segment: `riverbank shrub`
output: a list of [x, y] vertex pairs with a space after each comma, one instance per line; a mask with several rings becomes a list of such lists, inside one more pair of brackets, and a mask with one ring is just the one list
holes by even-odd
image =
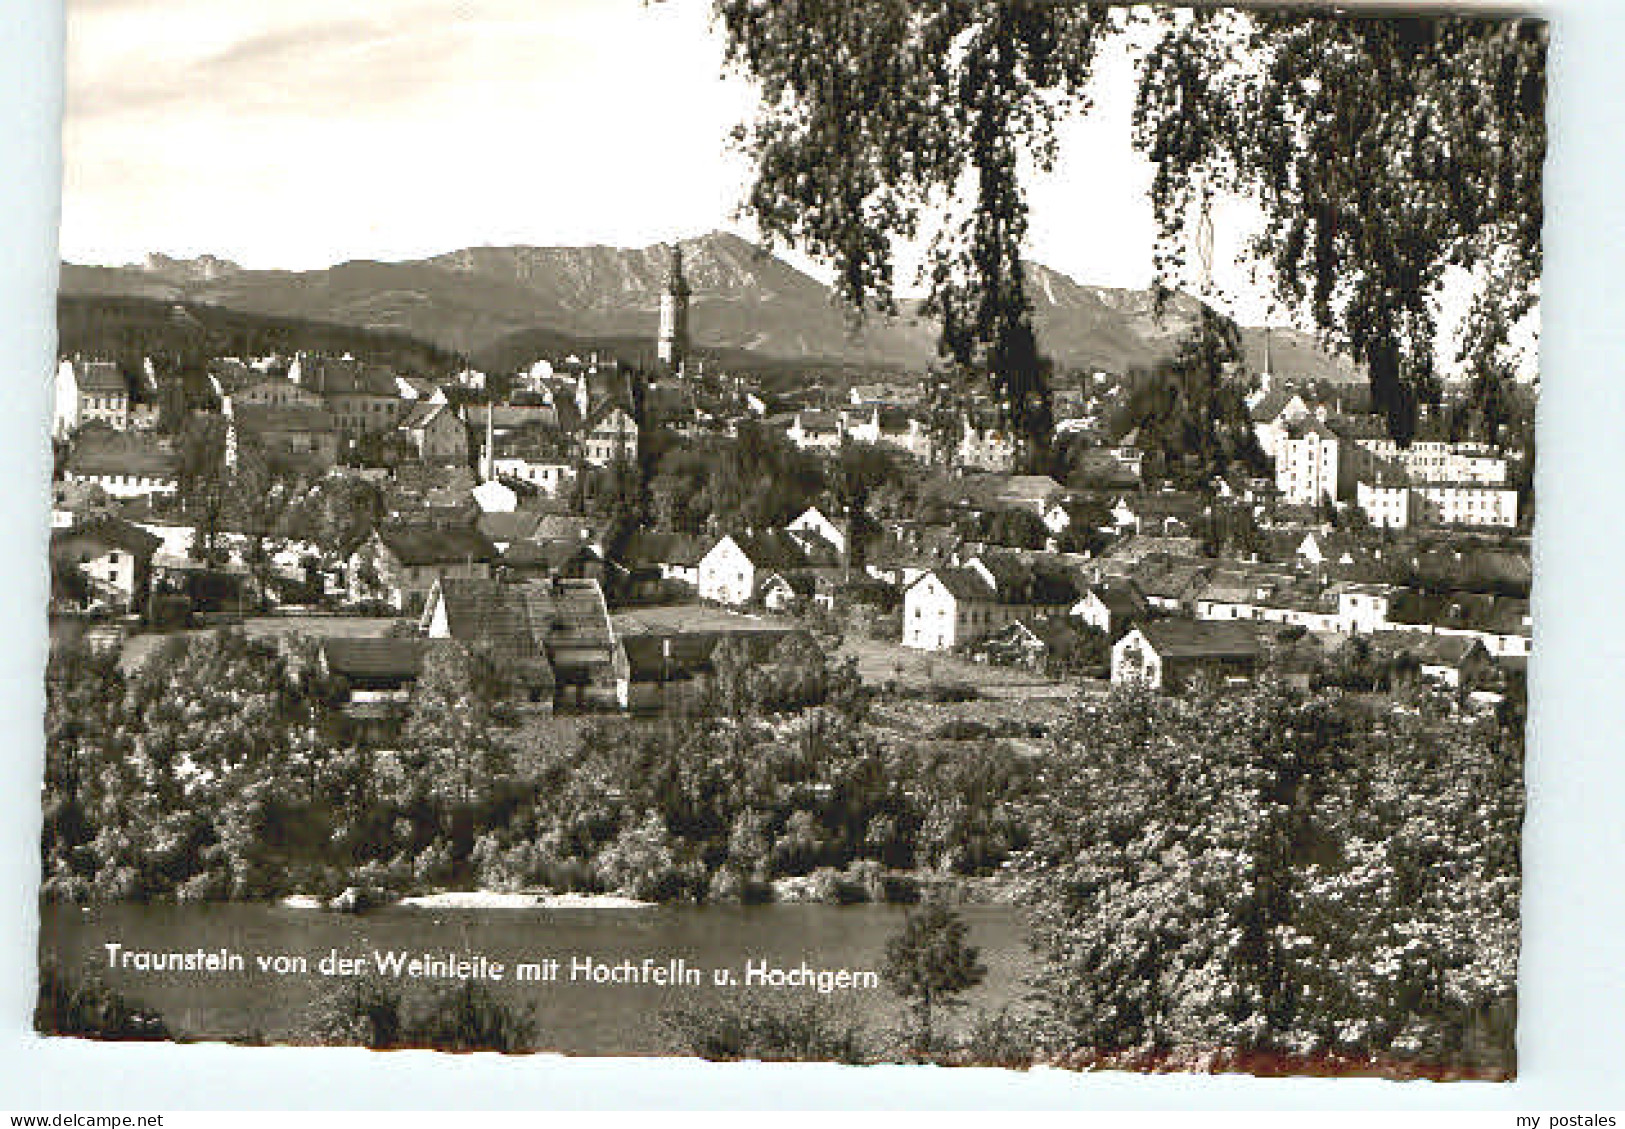
[[861, 1023], [824, 1002], [780, 999], [746, 995], [711, 1006], [675, 1009], [662, 1016], [663, 1024], [684, 1051], [712, 1061], [816, 1061], [858, 1064], [875, 1060]]
[[1442, 721], [1399, 715], [1374, 724], [1333, 694], [1306, 695], [1274, 683], [1192, 699], [1124, 691], [1084, 708], [1056, 741], [1030, 810], [1033, 846], [1022, 859], [1042, 969], [1034, 978], [1043, 1047], [1055, 1061], [1133, 1055], [1151, 1061], [1375, 1061], [1501, 1069], [1512, 1063], [1512, 1016], [1518, 946], [1519, 838], [1523, 808], [1521, 731], [1500, 728], [1493, 719]]
[[431, 1048], [446, 1051], [491, 1051], [514, 1053], [534, 1048], [536, 1026], [530, 1011], [506, 1004], [481, 983], [469, 980], [430, 989], [408, 1004], [401, 1039], [403, 1045]]
[[116, 1040], [167, 1040], [173, 1036], [160, 1014], [110, 988], [93, 973], [68, 971], [51, 959], [40, 962], [38, 992], [34, 1019], [35, 1029], [45, 1034]]

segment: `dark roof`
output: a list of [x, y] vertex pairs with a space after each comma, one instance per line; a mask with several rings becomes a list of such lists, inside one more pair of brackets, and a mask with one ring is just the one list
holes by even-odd
[[808, 567], [813, 565], [838, 563], [838, 557], [817, 550], [818, 538], [801, 539], [779, 530], [770, 530], [752, 534], [732, 534], [732, 539], [754, 566], [760, 569], [784, 570]]
[[337, 424], [332, 414], [325, 408], [309, 404], [262, 405], [257, 404], [244, 404], [233, 408], [233, 417], [239, 429], [252, 433], [281, 432], [336, 432]]
[[1208, 505], [1198, 495], [1176, 492], [1161, 492], [1141, 494], [1127, 494], [1120, 500], [1138, 518], [1161, 518], [1172, 517], [1187, 520], [1197, 517], [1206, 511]]
[[360, 394], [395, 398], [399, 398], [399, 389], [394, 372], [386, 366], [349, 359], [339, 359], [324, 357], [300, 357], [300, 384], [306, 388], [324, 395], [349, 395]]
[[[451, 635], [463, 642], [493, 641], [516, 661], [528, 662], [537, 657], [550, 664], [552, 675], [562, 682], [581, 680], [588, 668], [604, 665], [613, 661], [614, 637], [601, 589], [593, 580], [557, 579], [514, 582], [510, 581], [445, 579], [436, 585]], [[425, 612], [425, 623], [433, 611], [434, 594]]]
[[685, 534], [637, 531], [628, 540], [621, 558], [630, 563], [653, 563], [692, 567], [696, 566], [710, 547], [704, 537]]
[[934, 570], [930, 575], [935, 576], [956, 599], [984, 602], [993, 602], [997, 600], [997, 594], [980, 572], [967, 568], [944, 568]]
[[402, 429], [417, 429], [426, 425], [442, 412], [452, 413], [450, 406], [444, 402], [430, 402], [418, 400], [397, 425]]
[[487, 423], [487, 414], [492, 415], [491, 424], [493, 429], [510, 432], [525, 428], [534, 428], [554, 433], [578, 430], [581, 420], [573, 399], [559, 396], [553, 404], [499, 404], [492, 406], [481, 404], [470, 404], [463, 410], [469, 426], [483, 433]]
[[391, 524], [377, 528], [378, 537], [394, 556], [403, 564], [411, 566], [458, 563], [466, 561], [494, 562], [497, 555], [495, 548], [479, 531], [471, 527], [448, 527], [418, 524]]
[[1481, 642], [1472, 636], [1442, 635], [1428, 633], [1382, 632], [1373, 636], [1373, 642], [1382, 650], [1411, 654], [1420, 664], [1460, 667], [1476, 649], [1487, 654]]
[[1106, 608], [1114, 620], [1123, 620], [1143, 615], [1146, 610], [1145, 600], [1131, 582], [1129, 583], [1105, 583], [1096, 585], [1090, 589]]
[[110, 361], [93, 360], [72, 362], [76, 384], [81, 392], [114, 392], [129, 393], [129, 385], [118, 365]]
[[544, 643], [530, 619], [527, 606], [516, 586], [492, 581], [442, 580], [438, 587], [451, 637], [465, 644], [488, 647], [505, 673], [533, 688], [551, 687], [555, 681]]
[[1011, 554], [988, 552], [976, 558], [994, 575], [999, 603], [1051, 605], [1066, 604], [1075, 601], [1079, 595], [1077, 585], [1066, 568], [1033, 560], [1024, 560]]
[[537, 511], [516, 510], [511, 512], [499, 512], [481, 513], [476, 520], [476, 527], [479, 532], [494, 542], [517, 542], [527, 540], [534, 536], [542, 517]]
[[150, 557], [162, 544], [162, 540], [144, 529], [115, 517], [99, 517], [62, 530], [52, 530], [50, 546], [53, 553], [66, 553], [75, 542], [92, 541], [113, 549], [123, 549], [138, 557]]
[[171, 450], [152, 438], [143, 435], [98, 428], [85, 430], [75, 442], [67, 463], [67, 471], [81, 477], [92, 477], [108, 475], [126, 475], [163, 478], [176, 476], [179, 461]]
[[1258, 422], [1272, 422], [1276, 420], [1289, 402], [1298, 394], [1297, 390], [1288, 386], [1277, 385], [1268, 391], [1256, 406], [1250, 412], [1251, 420]]
[[1162, 658], [1257, 658], [1260, 649], [1257, 632], [1247, 625], [1222, 621], [1207, 621], [1170, 618], [1145, 622], [1136, 628]]
[[318, 643], [330, 674], [361, 682], [403, 682], [415, 680], [421, 672], [425, 655], [433, 641], [416, 637], [325, 637]]

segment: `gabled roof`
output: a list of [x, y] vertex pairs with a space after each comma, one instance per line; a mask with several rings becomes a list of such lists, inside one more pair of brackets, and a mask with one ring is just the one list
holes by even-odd
[[129, 385], [117, 364], [111, 361], [100, 360], [72, 361], [75, 382], [80, 392], [103, 393], [129, 393]]
[[1125, 620], [1146, 614], [1147, 606], [1143, 597], [1132, 582], [1106, 582], [1092, 586], [1089, 590], [1105, 607], [1114, 620]]
[[600, 651], [607, 660], [614, 641], [602, 592], [596, 581], [564, 578], [515, 582], [510, 581], [446, 578], [438, 582], [425, 609], [424, 622], [431, 622], [437, 603], [443, 603], [451, 637], [470, 643], [497, 634], [517, 648], [526, 643], [545, 648], [550, 658], [562, 661], [561, 649]]
[[488, 648], [505, 673], [532, 688], [549, 687], [556, 682], [541, 633], [532, 621], [520, 585], [491, 581], [442, 579], [432, 591], [425, 610], [423, 623], [431, 623], [437, 606], [443, 608], [450, 637], [466, 645]]
[[423, 428], [443, 412], [447, 413], [452, 418], [456, 418], [447, 402], [418, 400], [401, 420], [397, 426], [402, 429], [413, 430]]
[[1209, 621], [1169, 618], [1149, 621], [1135, 628], [1156, 653], [1164, 658], [1256, 658], [1260, 651], [1258, 633], [1247, 625], [1222, 621]]
[[52, 552], [67, 552], [70, 545], [87, 541], [98, 543], [110, 549], [121, 549], [141, 558], [150, 558], [163, 543], [160, 538], [137, 526], [116, 517], [104, 516], [86, 521], [68, 528], [52, 530], [50, 543]]
[[318, 644], [330, 674], [358, 682], [413, 682], [420, 675], [425, 655], [432, 644], [431, 640], [415, 637], [323, 637]]
[[752, 534], [733, 534], [729, 536], [756, 569], [771, 570], [799, 569], [819, 564], [839, 563], [834, 559], [819, 559], [827, 555], [818, 547], [823, 539], [814, 537], [802, 539], [780, 530], [769, 530]]
[[450, 527], [420, 524], [397, 524], [381, 525], [377, 530], [378, 539], [403, 565], [414, 566], [461, 563], [469, 561], [490, 563], [496, 559], [497, 553], [490, 541], [472, 527]]
[[542, 517], [539, 512], [523, 510], [484, 512], [476, 520], [476, 529], [491, 541], [509, 543], [527, 540], [534, 536]]
[[[998, 594], [981, 573], [970, 568], [938, 568], [925, 575], [935, 577], [957, 600], [979, 602], [996, 602]], [[926, 576], [922, 576], [915, 584], [922, 583]]]
[[1273, 387], [1251, 408], [1250, 415], [1253, 421], [1261, 423], [1276, 421], [1287, 406], [1299, 394], [1294, 388], [1278, 385]]

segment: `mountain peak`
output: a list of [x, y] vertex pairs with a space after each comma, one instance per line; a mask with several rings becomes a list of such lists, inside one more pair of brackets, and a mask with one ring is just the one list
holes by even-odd
[[175, 282], [210, 282], [239, 273], [242, 269], [237, 263], [219, 258], [211, 254], [204, 254], [190, 259], [173, 257], [160, 252], [149, 252], [138, 268], [149, 274], [156, 275]]

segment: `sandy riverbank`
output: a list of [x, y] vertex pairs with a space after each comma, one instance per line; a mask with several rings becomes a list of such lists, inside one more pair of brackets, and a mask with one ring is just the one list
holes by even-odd
[[653, 907], [654, 903], [617, 895], [568, 893], [560, 894], [532, 893], [507, 893], [491, 891], [452, 891], [404, 898], [397, 904], [413, 908], [434, 909], [612, 909]]
[[[404, 897], [390, 904], [416, 909], [444, 910], [451, 909], [486, 910], [546, 909], [620, 909], [653, 907], [654, 903], [616, 895], [568, 893], [512, 893], [492, 891], [448, 891], [437, 893]], [[296, 894], [280, 898], [277, 904], [283, 908], [303, 910], [323, 910], [332, 908], [327, 900], [314, 895]]]

